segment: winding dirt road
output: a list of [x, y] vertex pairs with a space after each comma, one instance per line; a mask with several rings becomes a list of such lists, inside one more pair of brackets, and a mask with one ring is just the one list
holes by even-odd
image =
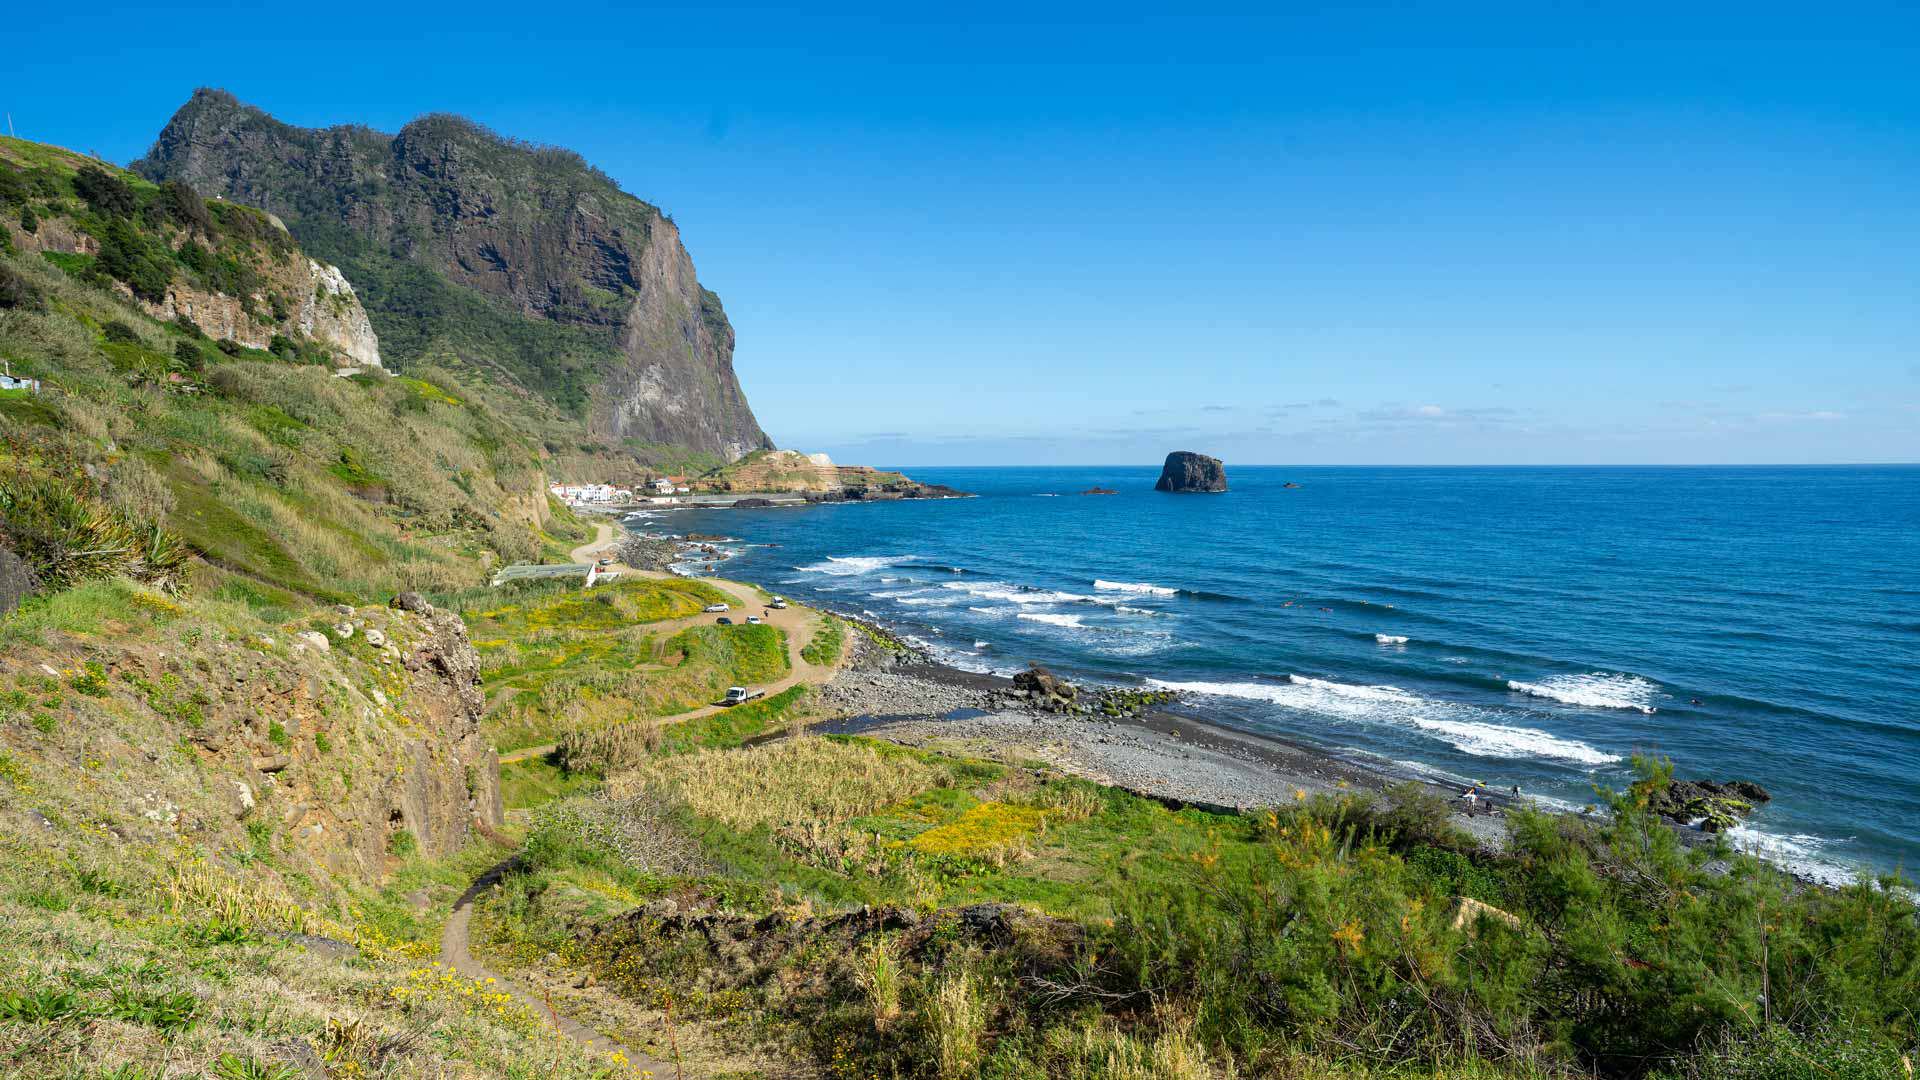
[[[836, 667], [812, 665], [803, 658], [802, 651], [822, 622], [819, 611], [791, 603], [786, 609], [771, 609], [754, 586], [719, 578], [698, 578], [731, 596], [736, 606], [729, 616], [737, 622], [745, 615], [758, 613], [765, 623], [782, 630], [786, 636], [789, 670], [781, 679], [756, 687], [770, 697], [802, 683], [816, 685], [831, 680]], [[596, 522], [597, 539], [572, 550], [571, 557], [575, 562], [590, 562], [615, 545], [615, 526]], [[712, 623], [718, 616], [706, 613], [652, 624], [662, 633], [675, 633], [690, 626]], [[545, 756], [555, 749], [552, 743], [505, 752], [499, 759], [504, 764]], [[711, 705], [661, 718], [660, 723], [667, 724], [713, 715], [723, 710], [725, 706]], [[674, 575], [615, 565], [624, 577], [670, 578]]]

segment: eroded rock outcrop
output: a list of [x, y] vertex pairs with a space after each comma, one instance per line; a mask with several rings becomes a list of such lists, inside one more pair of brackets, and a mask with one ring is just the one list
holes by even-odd
[[1220, 459], [1189, 451], [1174, 451], [1167, 456], [1161, 475], [1154, 489], [1163, 492], [1186, 493], [1190, 492], [1213, 493], [1228, 491], [1228, 487], [1223, 463]]

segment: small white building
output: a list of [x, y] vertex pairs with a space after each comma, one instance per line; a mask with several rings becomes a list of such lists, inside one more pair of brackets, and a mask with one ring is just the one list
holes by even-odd
[[42, 387], [37, 379], [11, 376], [10, 363], [0, 366], [0, 390], [22, 390], [32, 393], [38, 393]]

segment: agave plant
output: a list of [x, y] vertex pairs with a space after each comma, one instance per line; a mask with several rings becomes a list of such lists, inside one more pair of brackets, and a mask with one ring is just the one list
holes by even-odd
[[123, 512], [83, 492], [77, 485], [52, 477], [20, 474], [0, 478], [0, 526], [16, 553], [33, 567], [45, 589], [57, 591], [100, 576], [126, 575], [172, 592], [184, 584], [183, 569], [192, 552], [182, 540], [155, 524], [138, 522]]

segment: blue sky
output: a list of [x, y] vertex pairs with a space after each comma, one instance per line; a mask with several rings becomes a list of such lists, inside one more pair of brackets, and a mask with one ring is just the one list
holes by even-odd
[[723, 296], [739, 335], [736, 366], [763, 424], [781, 444], [884, 465], [1149, 462], [1179, 446], [1246, 463], [1701, 463], [1920, 461], [1920, 16], [1911, 5], [1392, 4], [1155, 15], [1112, 5], [814, 12], [718, 7], [367, 6], [351, 3], [276, 6], [36, 5], [16, 14], [1, 98], [20, 135], [132, 160], [196, 85], [220, 86], [290, 122], [397, 128], [422, 111], [457, 111], [520, 138], [569, 146], [677, 218], [704, 282]]

